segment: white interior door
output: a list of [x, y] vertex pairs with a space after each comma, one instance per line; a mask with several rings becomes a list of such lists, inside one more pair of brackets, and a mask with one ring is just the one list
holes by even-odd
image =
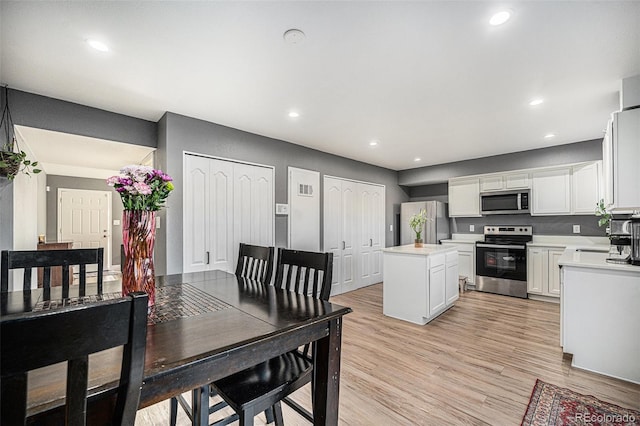
[[358, 248], [357, 240], [358, 228], [357, 224], [358, 216], [357, 185], [355, 182], [342, 180], [342, 192], [341, 196], [342, 204], [340, 225], [343, 243], [341, 256], [342, 282], [342, 291], [344, 292], [353, 290], [357, 288], [357, 265], [358, 261], [357, 252]]
[[357, 188], [358, 192], [358, 208], [359, 212], [358, 235], [359, 273], [358, 280], [358, 287], [366, 286], [371, 284], [372, 254], [372, 237], [371, 232], [373, 221], [373, 215], [374, 203], [373, 196], [370, 185], [362, 184], [358, 184]]
[[377, 185], [370, 185], [372, 194], [372, 210], [371, 235], [372, 242], [371, 249], [371, 259], [370, 284], [382, 282], [383, 276], [383, 250], [385, 247], [385, 187]]
[[184, 228], [183, 263], [185, 272], [203, 271], [209, 269], [207, 256], [209, 240], [209, 226], [210, 218], [208, 200], [204, 195], [210, 193], [210, 168], [209, 159], [195, 156], [185, 156], [184, 168], [185, 172], [184, 199]]
[[288, 227], [288, 247], [292, 249], [318, 252], [320, 248], [320, 172], [290, 167], [288, 169], [288, 202], [289, 206]]
[[323, 243], [324, 241], [324, 251], [332, 253], [333, 257], [332, 288], [331, 294], [338, 294], [342, 292], [342, 249], [343, 245], [342, 232], [342, 180], [326, 177], [324, 179], [324, 206], [323, 210], [324, 224]]
[[237, 249], [241, 243], [269, 246], [273, 245], [274, 210], [273, 191], [273, 169], [265, 167], [237, 163], [233, 163], [233, 194], [234, 212], [233, 216], [234, 234], [233, 268], [235, 268]]
[[59, 188], [58, 193], [58, 240], [62, 242], [69, 241], [73, 242], [73, 248], [104, 248], [104, 270], [110, 269], [111, 262], [111, 191], [102, 191], [67, 189]]
[[272, 167], [252, 165], [191, 154], [185, 154], [184, 169], [185, 194], [184, 199], [184, 256], [183, 263], [185, 272], [193, 272], [209, 270], [224, 270], [230, 272], [235, 271], [239, 242], [272, 247], [274, 239], [274, 172]]

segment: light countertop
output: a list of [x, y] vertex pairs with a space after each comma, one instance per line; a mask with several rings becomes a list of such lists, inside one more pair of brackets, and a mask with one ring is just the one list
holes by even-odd
[[418, 248], [414, 247], [414, 244], [400, 246], [392, 247], [383, 249], [383, 252], [388, 253], [398, 254], [417, 255], [428, 256], [434, 254], [456, 251], [456, 246], [447, 246], [435, 244], [424, 244], [422, 248]]
[[608, 254], [607, 252], [598, 252], [580, 251], [575, 247], [570, 247], [565, 250], [563, 254], [558, 260], [558, 265], [563, 266], [580, 267], [594, 269], [602, 269], [614, 271], [621, 271], [634, 272], [638, 274], [639, 281], [638, 282], [640, 285], [640, 266], [625, 264], [614, 264], [606, 262]]
[[527, 244], [528, 247], [548, 247], [553, 248], [580, 247], [591, 248], [595, 246], [601, 246], [604, 250], [608, 250], [610, 244], [608, 237], [601, 237], [583, 236], [577, 235], [573, 236], [569, 235], [565, 236], [539, 235], [534, 235], [532, 241]]

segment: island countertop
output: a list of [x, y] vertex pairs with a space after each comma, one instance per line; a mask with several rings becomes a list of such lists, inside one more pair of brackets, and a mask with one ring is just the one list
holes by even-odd
[[446, 246], [435, 244], [424, 244], [422, 248], [417, 248], [412, 244], [400, 246], [393, 247], [389, 247], [382, 250], [386, 253], [390, 253], [412, 255], [427, 256], [438, 253], [444, 253], [448, 252], [457, 251], [457, 248], [452, 246]]

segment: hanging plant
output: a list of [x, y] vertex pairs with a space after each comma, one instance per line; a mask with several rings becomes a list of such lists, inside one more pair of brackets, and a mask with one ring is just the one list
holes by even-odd
[[37, 174], [42, 171], [37, 168], [38, 162], [29, 160], [25, 152], [20, 149], [17, 142], [14, 131], [13, 123], [9, 107], [8, 94], [8, 89], [6, 85], [4, 88], [5, 101], [2, 114], [0, 121], [0, 134], [4, 135], [2, 144], [0, 148], [0, 176], [13, 180], [17, 174], [21, 172], [30, 175], [31, 173]]

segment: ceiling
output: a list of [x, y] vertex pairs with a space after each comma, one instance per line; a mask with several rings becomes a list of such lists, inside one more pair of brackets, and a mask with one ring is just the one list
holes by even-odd
[[[167, 110], [397, 170], [600, 138], [610, 112], [617, 110], [620, 79], [640, 73], [640, 1], [541, 1], [483, 2], [479, 1], [371, 2], [186, 2], [20, 2], [0, 1], [1, 81], [10, 87], [155, 121]], [[512, 18], [502, 26], [492, 27], [487, 23], [492, 14], [505, 8], [512, 10]], [[284, 42], [283, 33], [293, 27], [302, 30], [307, 37], [297, 45]], [[108, 44], [109, 52], [94, 51], [85, 41], [92, 38]], [[539, 96], [545, 102], [532, 108], [528, 103]], [[287, 115], [292, 109], [301, 114], [295, 119]], [[380, 141], [374, 148], [368, 144], [373, 140]]]

